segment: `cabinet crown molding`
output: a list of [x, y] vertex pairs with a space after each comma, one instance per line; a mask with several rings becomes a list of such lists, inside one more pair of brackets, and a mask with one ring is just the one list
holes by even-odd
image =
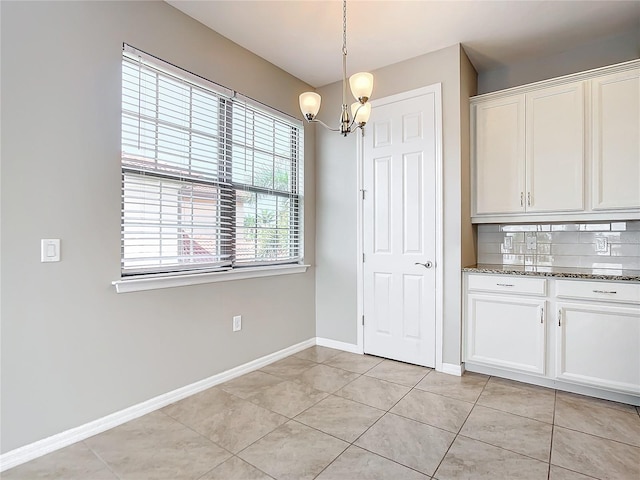
[[623, 72], [635, 69], [640, 67], [640, 59], [634, 60], [584, 71], [544, 80], [484, 94], [470, 97], [470, 104], [474, 105], [481, 102], [502, 97], [524, 93], [559, 85], [563, 85], [568, 83], [591, 79], [599, 76]]

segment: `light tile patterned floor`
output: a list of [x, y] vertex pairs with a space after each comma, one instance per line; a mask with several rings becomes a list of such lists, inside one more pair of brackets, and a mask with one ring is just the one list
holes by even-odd
[[357, 355], [321, 347], [314, 347], [103, 433], [3, 473], [2, 479], [134, 480], [153, 479], [218, 480], [289, 479], [293, 480], [422, 479], [538, 479], [561, 480], [598, 479], [640, 480], [640, 408], [576, 395], [467, 372], [462, 378], [441, 374], [432, 370], [373, 357]]

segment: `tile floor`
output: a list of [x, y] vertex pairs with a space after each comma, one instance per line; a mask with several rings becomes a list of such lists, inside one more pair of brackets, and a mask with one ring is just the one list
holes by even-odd
[[407, 479], [531, 479], [576, 480], [583, 479], [640, 480], [640, 410], [632, 406], [590, 398], [471, 373], [458, 378], [411, 365], [314, 346], [261, 369], [212, 388], [96, 436], [2, 473], [2, 479], [81, 479], [85, 480], [148, 479], [252, 480], [257, 479]]

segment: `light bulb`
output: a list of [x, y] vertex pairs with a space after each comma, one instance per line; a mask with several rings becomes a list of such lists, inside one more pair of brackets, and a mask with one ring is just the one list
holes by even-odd
[[350, 85], [353, 96], [361, 103], [365, 103], [371, 96], [373, 88], [373, 75], [366, 72], [360, 72], [351, 76], [349, 80]]
[[313, 120], [317, 114], [320, 108], [321, 102], [321, 96], [314, 92], [303, 92], [299, 97], [299, 103], [301, 111], [305, 118], [309, 121]]
[[360, 102], [356, 102], [351, 105], [351, 111], [356, 123], [360, 126], [364, 126], [368, 122], [371, 112], [371, 103], [360, 104]]

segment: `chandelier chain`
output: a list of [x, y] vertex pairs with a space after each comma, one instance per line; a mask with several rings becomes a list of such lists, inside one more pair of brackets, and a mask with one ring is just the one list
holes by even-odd
[[346, 37], [347, 28], [346, 11], [346, 0], [343, 0], [343, 49], [343, 54], [345, 55], [347, 54]]

